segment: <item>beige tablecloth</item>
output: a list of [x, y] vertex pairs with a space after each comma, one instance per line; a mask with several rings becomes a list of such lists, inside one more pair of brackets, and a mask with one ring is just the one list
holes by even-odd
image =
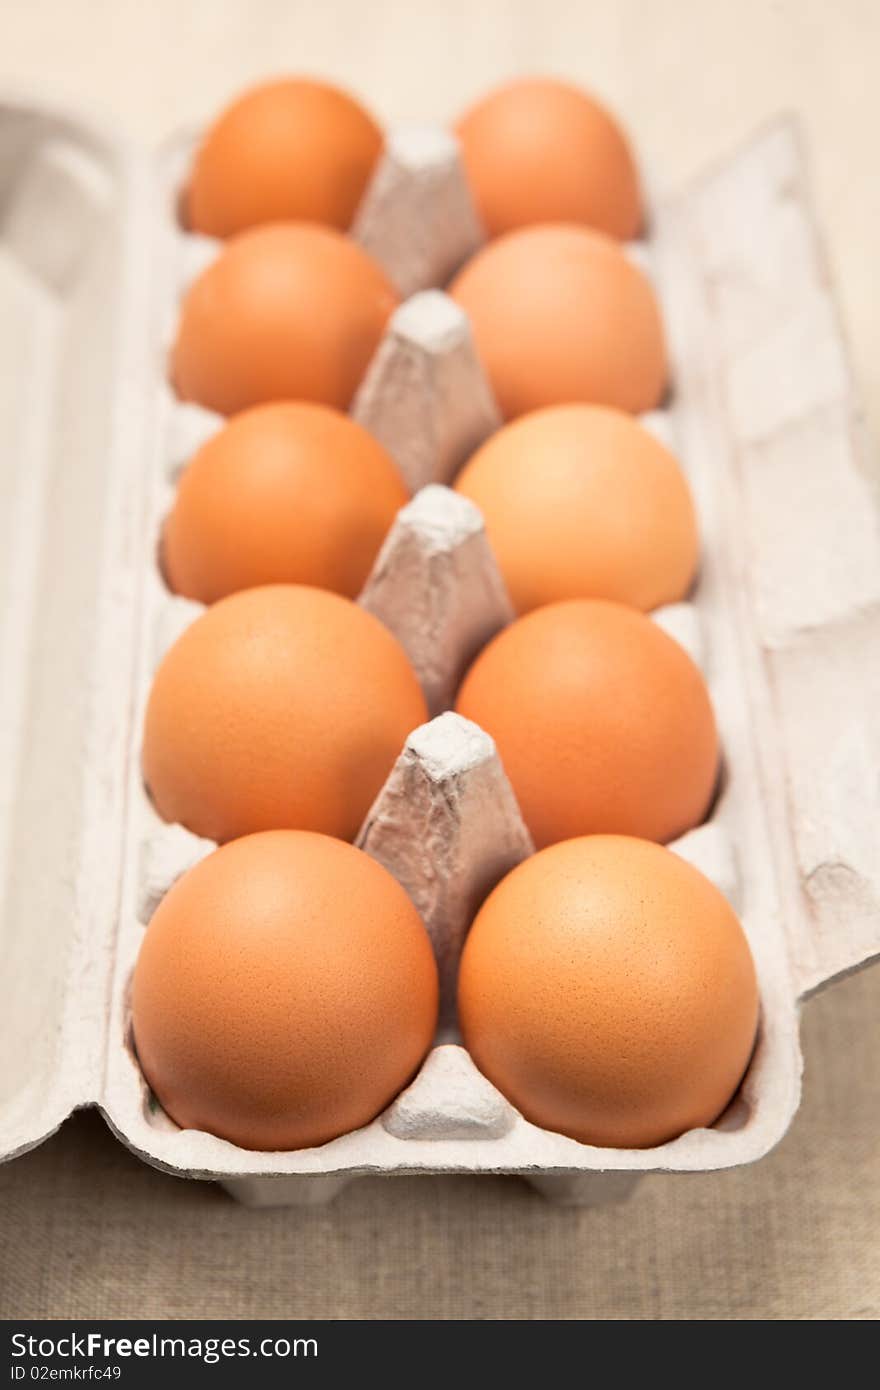
[[[842, 983], [805, 1010], [806, 1084], [803, 1108], [783, 1146], [757, 1167], [728, 1174], [647, 1179], [624, 1206], [592, 1211], [552, 1208], [515, 1179], [361, 1180], [330, 1207], [311, 1211], [255, 1212], [236, 1207], [218, 1188], [173, 1179], [144, 1167], [112, 1138], [96, 1115], [79, 1115], [42, 1148], [0, 1171], [0, 1316], [227, 1316], [510, 1318], [876, 1317], [880, 1311], [880, 970]], [[3, 11], [0, 78], [109, 114], [136, 138], [156, 143], [170, 127], [200, 119], [243, 81], [282, 69], [311, 69], [356, 87], [385, 121], [446, 119], [483, 86], [522, 70], [551, 70], [591, 85], [623, 113], [655, 181], [673, 187], [784, 106], [801, 112], [812, 152], [816, 191], [869, 419], [880, 433], [880, 331], [874, 266], [880, 211], [875, 132], [880, 126], [880, 6], [869, 0], [532, 0], [446, 0], [298, 3], [287, 0], [150, 0], [31, 0]]]

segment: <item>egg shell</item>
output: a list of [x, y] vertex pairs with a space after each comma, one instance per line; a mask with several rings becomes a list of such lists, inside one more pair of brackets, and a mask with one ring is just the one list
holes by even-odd
[[431, 1044], [437, 1018], [437, 974], [428, 936], [410, 899], [392, 876], [360, 850], [324, 836], [294, 831], [273, 831], [241, 838], [213, 853], [178, 880], [155, 913], [144, 938], [133, 980], [132, 1014], [135, 1045], [143, 1072], [166, 1111], [183, 1128], [202, 1129], [250, 1149], [279, 1150], [314, 1146], [369, 1123], [410, 1080]]
[[280, 402], [257, 407], [235, 416], [200, 448], [182, 474], [163, 535], [163, 562], [169, 585], [178, 594], [208, 603], [241, 589], [279, 582], [307, 584], [355, 598], [362, 588], [396, 514], [409, 497], [390, 455], [363, 427], [339, 412], [309, 403]]
[[638, 175], [632, 153], [624, 131], [605, 108], [585, 92], [559, 80], [533, 78], [516, 80], [496, 89], [472, 106], [456, 124], [465, 169], [481, 220], [491, 238], [526, 225], [560, 221], [585, 224], [623, 241], [637, 236], [643, 217]]
[[242, 94], [224, 110], [208, 130], [195, 155], [184, 199], [185, 221], [193, 231], [222, 238], [263, 223], [294, 220], [312, 221], [348, 230], [383, 147], [382, 132], [369, 113], [348, 94], [328, 84], [310, 79], [285, 78], [260, 85]]
[[652, 435], [626, 414], [605, 407], [570, 405], [533, 412], [512, 423], [490, 438], [467, 463], [454, 487], [478, 505], [485, 520], [488, 536], [515, 608], [520, 613], [563, 599], [586, 597], [608, 598], [646, 611], [683, 599], [694, 577], [698, 555], [697, 521], [687, 481], [674, 456]]
[[528, 827], [538, 847], [587, 833], [614, 832], [667, 842], [701, 822], [708, 810], [718, 775], [719, 745], [713, 709], [702, 675], [685, 651], [648, 618], [621, 605], [599, 600], [574, 600], [537, 609], [501, 632], [474, 661], [459, 690], [455, 710], [483, 727], [494, 739]]
[[659, 307], [649, 281], [612, 239], [590, 229], [559, 223], [517, 230], [491, 242], [466, 264], [450, 286], [450, 294], [470, 317], [478, 351], [503, 415], [508, 419], [545, 406], [575, 402], [606, 404], [635, 414], [653, 409], [663, 397], [667, 379], [667, 356]]
[[398, 300], [395, 291], [379, 265], [355, 243], [335, 230], [303, 222], [284, 222], [257, 228], [231, 238], [215, 261], [198, 276], [184, 297], [171, 360], [171, 378], [179, 397], [227, 415], [260, 403], [285, 399], [304, 399], [347, 410]]
[[343, 597], [305, 586], [277, 585], [246, 590], [222, 599], [189, 626], [167, 652], [154, 677], [144, 719], [143, 774], [159, 814], [210, 840], [223, 841], [258, 830], [285, 828], [312, 830], [352, 839], [411, 731], [428, 717], [424, 696], [400, 644], [377, 619]]
[[699, 871], [659, 845], [623, 836], [592, 836], [565, 841], [525, 861], [502, 881], [480, 910], [466, 942], [459, 973], [459, 1015], [465, 1041], [479, 1068], [533, 1123], [596, 1146], [643, 1148], [663, 1143], [690, 1129], [712, 1125], [730, 1102], [749, 1062], [759, 1018], [756, 973], [745, 935], [729, 903]]

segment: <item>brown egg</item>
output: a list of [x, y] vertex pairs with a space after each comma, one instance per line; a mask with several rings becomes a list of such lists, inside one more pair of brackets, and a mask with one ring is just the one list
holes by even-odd
[[212, 840], [223, 841], [258, 830], [281, 828], [315, 830], [350, 840], [355, 835], [410, 732], [428, 718], [424, 697], [402, 647], [378, 620], [348, 600], [314, 588], [278, 585], [246, 590], [219, 601], [192, 624], [167, 652], [155, 676], [145, 716], [142, 770], [160, 815]]
[[348, 230], [382, 149], [382, 132], [368, 112], [346, 93], [330, 85], [312, 80], [288, 78], [265, 83], [244, 93], [221, 113], [197, 149], [185, 197], [185, 219], [191, 230], [223, 238], [261, 223], [302, 219]]
[[516, 611], [523, 613], [558, 600], [581, 597], [609, 598], [646, 611], [684, 597], [694, 576], [699, 553], [696, 521], [688, 484], [674, 456], [630, 416], [607, 407], [568, 405], [533, 412], [510, 424], [491, 437], [470, 460], [455, 483], [456, 490], [476, 503], [484, 516], [489, 538]]
[[482, 726], [495, 740], [529, 830], [539, 847], [580, 835], [611, 831], [666, 843], [701, 822], [708, 810], [718, 774], [719, 752], [714, 714], [702, 675], [685, 651], [650, 619], [622, 605], [598, 600], [572, 600], [535, 610], [500, 633], [475, 660], [458, 691], [456, 711]]
[[208, 603], [240, 589], [277, 582], [303, 583], [356, 598], [364, 584], [395, 514], [409, 497], [390, 455], [364, 428], [347, 416], [323, 406], [305, 403], [276, 403], [253, 408], [233, 418], [197, 452], [181, 477], [173, 507], [164, 529], [163, 559], [169, 586], [177, 593]]
[[255, 404], [282, 399], [312, 400], [346, 410], [397, 303], [397, 295], [378, 264], [359, 246], [336, 231], [305, 223], [279, 223], [244, 232], [229, 241], [219, 256], [195, 281], [184, 298], [171, 363], [172, 380], [180, 397], [227, 415]]
[[463, 267], [449, 289], [452, 297], [469, 315], [478, 351], [503, 414], [507, 419], [545, 406], [575, 402], [605, 404], [636, 414], [654, 408], [663, 397], [667, 376], [666, 352], [659, 308], [651, 284], [614, 241], [597, 232], [570, 225], [552, 224], [510, 233], [482, 249]]
[[689, 1129], [711, 1125], [731, 1101], [748, 1064], [758, 1024], [758, 993], [754, 967], [745, 934], [728, 902], [704, 876], [672, 852], [643, 840], [603, 835], [570, 840], [531, 857], [506, 877], [485, 902], [465, 943], [457, 1000], [464, 1040], [478, 1067], [531, 1122], [595, 1146], [646, 1148], [671, 1140]]
[[551, 79], [519, 79], [499, 88], [474, 105], [456, 124], [466, 173], [482, 222], [491, 238], [526, 225], [559, 221], [586, 224], [621, 240], [637, 236], [643, 219], [637, 170], [626, 136], [613, 118], [596, 100], [574, 86]]
[[437, 972], [427, 933], [406, 892], [388, 872], [360, 850], [324, 836], [294, 831], [273, 831], [239, 839], [212, 854], [178, 880], [157, 909], [144, 938], [134, 976], [131, 1010], [136, 1048], [143, 1073], [167, 1113], [183, 1128], [205, 1130], [248, 1149], [277, 1150], [314, 1146], [369, 1123], [410, 1080], [431, 1044], [437, 1017]]

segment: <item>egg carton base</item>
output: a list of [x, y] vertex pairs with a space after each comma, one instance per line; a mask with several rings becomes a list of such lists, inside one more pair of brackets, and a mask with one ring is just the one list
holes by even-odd
[[[221, 1185], [236, 1201], [245, 1206], [258, 1208], [279, 1207], [310, 1207], [324, 1205], [332, 1201], [358, 1179], [354, 1176], [338, 1177], [290, 1177], [222, 1180]], [[585, 1208], [620, 1203], [629, 1199], [639, 1182], [638, 1175], [607, 1173], [536, 1175], [523, 1174], [507, 1176], [521, 1177], [540, 1196], [554, 1205]]]
[[[362, 1172], [503, 1172], [600, 1190], [600, 1176], [630, 1184], [641, 1171], [704, 1171], [755, 1160], [782, 1136], [798, 1103], [800, 1068], [797, 999], [878, 954], [878, 867], [869, 829], [877, 820], [878, 613], [880, 606], [876, 513], [844, 350], [807, 200], [796, 132], [782, 121], [658, 210], [645, 256], [667, 310], [676, 376], [672, 400], [649, 424], [673, 439], [691, 479], [706, 537], [706, 559], [693, 602], [659, 617], [699, 653], [719, 708], [728, 767], [712, 820], [689, 840], [739, 906], [759, 963], [764, 1001], [761, 1042], [742, 1093], [717, 1127], [649, 1153], [591, 1150], [513, 1119], [503, 1132], [472, 1139], [400, 1138], [380, 1123], [323, 1149], [284, 1155], [245, 1154], [206, 1135], [183, 1134], [151, 1110], [131, 1050], [126, 994], [150, 889], [155, 902], [180, 845], [143, 858], [158, 827], [139, 801], [126, 837], [127, 813], [144, 793], [136, 769], [137, 727], [152, 656], [138, 657], [135, 643], [156, 612], [155, 535], [176, 469], [218, 421], [196, 407], [170, 406], [163, 375], [169, 306], [217, 246], [170, 229], [184, 144], [155, 162], [78, 117], [18, 98], [0, 105], [0, 346], [9, 383], [30, 358], [39, 369], [0, 400], [5, 467], [0, 473], [10, 581], [0, 625], [4, 659], [1, 730], [11, 731], [0, 800], [0, 834], [7, 891], [0, 926], [18, 988], [0, 1018], [7, 1067], [0, 1083], [0, 1149], [7, 1158], [36, 1144], [80, 1104], [99, 1105], [124, 1143], [156, 1166], [271, 1194], [298, 1183], [329, 1187]], [[461, 312], [431, 291], [399, 309], [355, 404], [401, 462], [413, 489], [450, 478], [465, 455], [498, 424]], [[381, 216], [402, 218], [408, 180], [423, 157], [441, 170], [450, 150], [405, 148]], [[392, 1122], [436, 1133], [436, 1102], [403, 1093]], [[462, 1049], [444, 1038], [424, 1070], [455, 1075]], [[501, 1124], [471, 1091], [454, 1124]], [[120, 924], [116, 852], [125, 856], [125, 908]], [[31, 643], [35, 623], [52, 632], [52, 643]], [[68, 466], [73, 456], [94, 462], [84, 473]], [[409, 543], [405, 524], [394, 545], [401, 556]]]
[[[375, 1127], [339, 1141], [347, 1165], [372, 1171], [523, 1171], [516, 1155], [528, 1145], [549, 1173], [561, 1167], [567, 1144], [578, 1153], [574, 1168], [640, 1170], [722, 1166], [762, 1152], [780, 1137], [797, 1103], [800, 1071], [788, 961], [780, 939], [769, 937], [766, 924], [779, 916], [788, 886], [777, 879], [789, 867], [767, 847], [768, 820], [773, 814], [757, 783], [755, 750], [739, 725], [744, 698], [768, 704], [766, 691], [746, 690], [739, 652], [745, 627], [725, 604], [732, 571], [725, 499], [710, 474], [728, 441], [717, 427], [724, 413], [704, 398], [700, 368], [714, 357], [692, 335], [707, 327], [706, 303], [688, 303], [684, 275], [696, 278], [688, 262], [691, 231], [661, 209], [654, 223], [660, 235], [634, 252], [654, 279], [669, 314], [675, 371], [671, 406], [652, 413], [645, 424], [681, 449], [706, 529], [707, 559], [694, 602], [671, 606], [656, 619], [691, 651], [705, 671], [718, 707], [732, 785], [723, 787], [710, 821], [675, 847], [710, 873], [742, 911], [759, 964], [764, 1004], [761, 1042], [744, 1089], [714, 1131], [686, 1136], [652, 1155], [600, 1153], [533, 1129], [517, 1116], [498, 1134], [476, 1126], [467, 1140], [458, 1133], [469, 1095], [486, 1080], [464, 1072], [451, 1087], [438, 1072], [438, 1058], [467, 1057], [454, 1042], [436, 1047], [419, 1077]], [[398, 518], [360, 601], [398, 633], [428, 691], [432, 710], [442, 710], [475, 648], [510, 616], [478, 519], [467, 515], [466, 503], [436, 485], [450, 480], [460, 463], [498, 424], [497, 412], [477, 361], [466, 317], [443, 293], [426, 289], [398, 308], [355, 402], [354, 414], [376, 432], [393, 454], [416, 497]], [[407, 884], [427, 921], [442, 966], [445, 1027], [454, 1029], [454, 974], [467, 914], [459, 902], [436, 902], [437, 883], [467, 883], [466, 855], [455, 874], [433, 872], [411, 827], [443, 804], [445, 777], [466, 799], [470, 779], [449, 773], [447, 740], [468, 742], [455, 716], [442, 715], [409, 742], [359, 841]], [[383, 215], [393, 220], [418, 182], [418, 151], [400, 166]], [[460, 854], [460, 844], [441, 811], [431, 854]], [[402, 1113], [410, 1113], [404, 1143], [412, 1157], [384, 1150]], [[306, 1154], [260, 1159], [260, 1165], [296, 1166], [305, 1175], [318, 1161]], [[394, 260], [394, 237], [383, 247], [380, 221], [376, 221], [373, 248], [388, 265]], [[199, 1140], [191, 1171], [200, 1171], [212, 1146]], [[509, 833], [488, 817], [496, 846], [510, 845]], [[506, 781], [489, 756], [482, 759], [482, 773]], [[528, 850], [522, 839], [506, 852], [510, 864]], [[337, 1161], [332, 1144], [320, 1160], [330, 1170]], [[755, 871], [743, 881], [740, 865], [746, 858]], [[444, 640], [433, 625], [439, 617], [446, 626]]]

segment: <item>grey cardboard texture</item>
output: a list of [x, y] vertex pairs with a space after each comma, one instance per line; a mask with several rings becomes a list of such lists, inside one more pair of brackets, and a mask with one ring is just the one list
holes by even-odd
[[436, 287], [481, 240], [452, 139], [440, 131], [395, 132], [353, 229], [406, 293], [352, 407], [393, 453], [415, 497], [398, 516], [361, 598], [402, 640], [424, 684], [434, 719], [411, 735], [358, 840], [403, 882], [424, 916], [440, 966], [443, 999], [437, 1044], [411, 1086], [373, 1124], [318, 1148], [287, 1153], [247, 1152], [205, 1133], [179, 1130], [150, 1097], [131, 1045], [127, 987], [146, 919], [173, 880], [213, 846], [157, 818], [143, 790], [138, 759], [143, 705], [157, 658], [200, 608], [169, 595], [155, 565], [158, 530], [180, 466], [219, 420], [175, 400], [165, 381], [165, 357], [182, 287], [218, 248], [176, 228], [173, 202], [191, 142], [180, 138], [154, 157], [38, 100], [0, 102], [0, 866], [4, 996], [0, 1017], [0, 1157], [11, 1158], [41, 1142], [78, 1106], [95, 1105], [130, 1149], [168, 1171], [222, 1181], [243, 1202], [320, 1202], [359, 1173], [520, 1173], [556, 1201], [618, 1200], [644, 1171], [716, 1169], [756, 1161], [785, 1134], [800, 1097], [799, 1001], [880, 953], [880, 857], [877, 852], [880, 679], [880, 528], [867, 451], [827, 275], [809, 208], [796, 125], [782, 118], [679, 195], [656, 199], [647, 240], [632, 249], [659, 288], [674, 362], [669, 404], [644, 421], [675, 446], [695, 492], [703, 539], [702, 569], [691, 599], [654, 615], [700, 662], [713, 693], [724, 749], [724, 781], [709, 821], [672, 846], [712, 876], [738, 908], [756, 957], [763, 999], [759, 1042], [741, 1090], [719, 1123], [648, 1151], [600, 1150], [532, 1126], [475, 1070], [455, 1031], [454, 984], [458, 953], [477, 902], [532, 847], [490, 737], [448, 710], [461, 670], [511, 613], [477, 510], [444, 486], [499, 419], [461, 311]]

